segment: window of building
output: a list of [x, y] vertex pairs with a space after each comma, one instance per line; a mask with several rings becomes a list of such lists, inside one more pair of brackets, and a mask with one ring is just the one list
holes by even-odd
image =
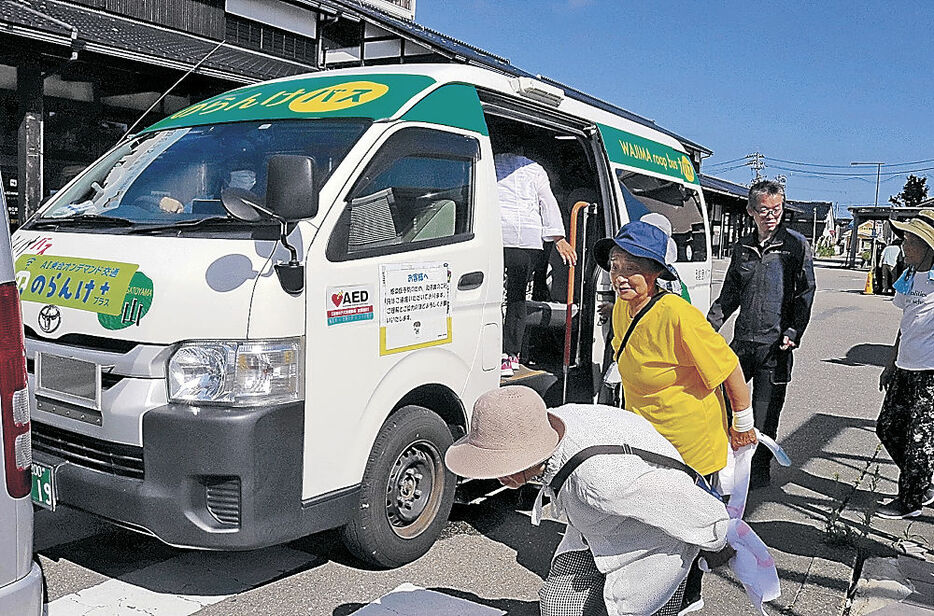
[[670, 221], [672, 229], [672, 237], [677, 247], [677, 262], [701, 262], [707, 260], [707, 252], [705, 232], [705, 222], [698, 191], [677, 182], [640, 174], [632, 171], [618, 169], [617, 174], [630, 220], [639, 220], [646, 214], [651, 212], [662, 214]]
[[472, 237], [472, 206], [475, 163], [479, 156], [479, 143], [474, 138], [427, 129], [414, 128], [403, 130], [391, 136], [371, 161], [348, 195], [347, 204], [328, 246], [328, 257], [332, 260], [348, 260], [464, 241]]
[[259, 50], [276, 56], [315, 63], [316, 44], [314, 39], [299, 35], [248, 19], [228, 13], [226, 17], [227, 41], [232, 44], [247, 48]]

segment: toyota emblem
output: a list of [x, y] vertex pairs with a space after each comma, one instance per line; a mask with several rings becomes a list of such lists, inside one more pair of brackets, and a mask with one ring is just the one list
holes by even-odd
[[59, 308], [54, 305], [46, 305], [40, 310], [37, 318], [40, 329], [46, 333], [52, 333], [61, 325], [61, 313]]

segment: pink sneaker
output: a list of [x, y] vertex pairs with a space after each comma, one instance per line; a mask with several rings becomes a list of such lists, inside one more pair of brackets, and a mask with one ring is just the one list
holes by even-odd
[[520, 364], [519, 357], [512, 354], [509, 358], [511, 367], [514, 372], [519, 370]]
[[510, 356], [504, 354], [502, 357], [501, 368], [501, 377], [508, 377], [513, 376], [514, 373]]

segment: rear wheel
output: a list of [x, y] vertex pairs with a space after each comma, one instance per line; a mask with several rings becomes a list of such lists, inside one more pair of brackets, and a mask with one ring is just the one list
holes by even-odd
[[419, 406], [405, 406], [389, 417], [379, 432], [368, 460], [361, 485], [360, 504], [353, 519], [341, 530], [345, 545], [358, 558], [381, 567], [397, 567], [417, 559], [427, 551], [438, 537], [449, 515], [454, 499], [456, 477], [444, 466], [443, 455], [453, 441], [448, 425], [430, 410]]

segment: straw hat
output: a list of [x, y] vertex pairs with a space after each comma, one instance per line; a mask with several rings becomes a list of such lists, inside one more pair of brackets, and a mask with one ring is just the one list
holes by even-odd
[[478, 398], [474, 406], [469, 433], [451, 446], [445, 454], [445, 463], [450, 470], [460, 476], [479, 479], [491, 479], [505, 477], [528, 469], [548, 459], [556, 449], [566, 429], [563, 420], [547, 412], [544, 401], [533, 389], [523, 386], [506, 386], [486, 392]]
[[930, 209], [924, 209], [919, 212], [918, 216], [905, 222], [894, 220], [890, 220], [890, 224], [897, 230], [903, 232], [909, 232], [917, 236], [927, 243], [934, 250], [934, 210]]

